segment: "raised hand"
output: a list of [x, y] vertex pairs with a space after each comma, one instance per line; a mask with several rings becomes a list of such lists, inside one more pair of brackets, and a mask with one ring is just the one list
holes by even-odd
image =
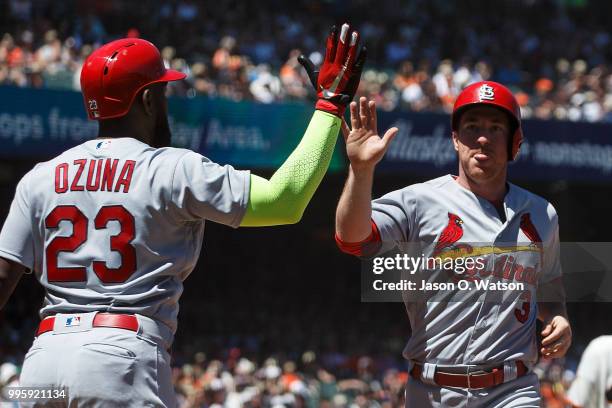
[[375, 166], [382, 158], [387, 150], [389, 145], [398, 132], [398, 128], [394, 127], [388, 129], [382, 137], [378, 136], [376, 105], [374, 101], [366, 102], [366, 97], [361, 97], [358, 105], [355, 101], [350, 104], [350, 115], [351, 127], [349, 127], [345, 120], [342, 121], [342, 131], [346, 144], [347, 154], [353, 170], [373, 170]]
[[325, 56], [321, 65], [318, 70], [309, 59], [302, 55], [298, 56], [298, 62], [303, 65], [316, 92], [318, 99], [315, 108], [342, 117], [347, 106], [353, 98], [357, 90], [366, 56], [365, 46], [358, 53], [359, 39], [359, 34], [356, 30], [351, 32], [349, 24], [343, 24], [339, 35], [335, 26], [331, 30], [327, 39]]

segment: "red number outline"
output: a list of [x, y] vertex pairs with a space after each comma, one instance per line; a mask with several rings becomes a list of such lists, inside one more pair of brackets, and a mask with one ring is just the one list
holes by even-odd
[[54, 208], [45, 219], [45, 228], [54, 229], [58, 228], [61, 221], [70, 221], [74, 227], [71, 236], [56, 236], [45, 249], [45, 254], [47, 269], [47, 277], [49, 282], [77, 282], [86, 280], [86, 267], [57, 267], [59, 252], [73, 252], [81, 246], [87, 239], [88, 230], [87, 229], [88, 219], [76, 206], [70, 205], [62, 205]]
[[514, 313], [517, 320], [521, 323], [525, 323], [529, 316], [531, 309], [531, 292], [527, 290], [522, 293], [519, 299], [523, 302], [520, 308], [515, 308]]
[[[61, 205], [54, 208], [45, 219], [45, 227], [49, 229], [57, 229], [61, 221], [70, 221], [73, 226], [72, 234], [68, 236], [55, 236], [45, 249], [45, 258], [48, 282], [85, 282], [87, 278], [87, 270], [85, 266], [73, 267], [57, 267], [59, 252], [73, 252], [86, 242], [88, 238], [88, 219], [75, 205]], [[109, 221], [118, 221], [120, 225], [120, 232], [110, 238], [110, 250], [121, 254], [121, 265], [117, 268], [108, 268], [105, 261], [92, 261], [92, 268], [102, 283], [123, 283], [137, 270], [136, 251], [131, 243], [135, 237], [135, 220], [132, 214], [122, 206], [118, 205], [103, 206], [94, 219], [94, 226], [97, 230], [106, 228]]]
[[126, 281], [137, 268], [136, 259], [136, 250], [131, 244], [135, 236], [135, 218], [123, 206], [117, 205], [102, 207], [95, 218], [94, 223], [96, 229], [105, 229], [109, 221], [118, 221], [121, 227], [120, 233], [110, 238], [110, 245], [111, 251], [119, 252], [122, 260], [121, 265], [117, 268], [108, 268], [105, 261], [93, 261], [93, 270], [102, 282], [107, 283], [121, 283]]

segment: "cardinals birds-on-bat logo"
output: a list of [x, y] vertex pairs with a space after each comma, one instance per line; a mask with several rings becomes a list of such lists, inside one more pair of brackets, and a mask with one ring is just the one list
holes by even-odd
[[[532, 222], [530, 217], [530, 213], [526, 213], [521, 216], [520, 227], [521, 230], [534, 245], [540, 249], [540, 252], [543, 247], [541, 238], [537, 230]], [[541, 252], [541, 259], [543, 255]]]
[[521, 230], [527, 237], [540, 251], [540, 261], [543, 265], [543, 256], [544, 258], [542, 240], [537, 230], [532, 222], [530, 217], [530, 213], [526, 213], [521, 216], [520, 225]]
[[455, 214], [449, 212], [448, 215], [449, 220], [447, 225], [440, 235], [433, 252], [432, 256], [437, 256], [442, 250], [451, 246], [460, 239], [463, 235], [463, 221], [460, 217]]
[[539, 234], [537, 230], [533, 224], [530, 217], [530, 213], [526, 213], [521, 216], [520, 228], [530, 241], [534, 243], [539, 246], [541, 245], [542, 241]]

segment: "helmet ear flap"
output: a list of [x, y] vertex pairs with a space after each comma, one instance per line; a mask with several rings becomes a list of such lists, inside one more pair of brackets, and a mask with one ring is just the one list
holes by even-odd
[[520, 126], [514, 131], [509, 148], [509, 161], [513, 161], [517, 159], [522, 144], [524, 139], [522, 130]]
[[514, 160], [515, 153], [514, 150], [514, 142], [517, 135], [517, 131], [519, 126], [514, 118], [507, 112], [505, 112], [508, 119], [508, 123], [510, 127], [509, 129], [508, 136], [507, 148], [508, 154], [508, 160], [509, 162]]
[[508, 144], [508, 162], [514, 161], [517, 157], [520, 150], [520, 147], [523, 141], [523, 137], [522, 128], [520, 122], [513, 115], [506, 111], [509, 120], [510, 128]]

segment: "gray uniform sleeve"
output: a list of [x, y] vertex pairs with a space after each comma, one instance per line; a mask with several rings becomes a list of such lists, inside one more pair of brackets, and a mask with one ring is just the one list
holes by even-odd
[[0, 257], [16, 262], [32, 270], [34, 263], [34, 250], [32, 228], [32, 218], [30, 210], [30, 204], [26, 194], [28, 190], [27, 186], [28, 174], [21, 179], [17, 186], [14, 198], [7, 217], [0, 233]]
[[564, 303], [566, 299], [565, 289], [563, 285], [562, 276], [562, 271], [560, 257], [560, 244], [559, 237], [558, 218], [555, 210], [553, 206], [549, 204], [548, 210], [549, 222], [552, 223], [550, 235], [543, 239], [542, 269], [538, 278], [537, 295], [537, 300], [543, 302], [551, 302]]
[[250, 171], [239, 171], [228, 165], [222, 166], [197, 153], [189, 152], [181, 157], [177, 163], [172, 182], [172, 192], [171, 200], [177, 207], [181, 217], [185, 220], [195, 220], [204, 219], [231, 226], [235, 228], [239, 226], [248, 205], [250, 186]]
[[409, 241], [411, 232], [414, 232], [414, 228], [416, 216], [416, 197], [410, 188], [399, 190], [391, 192], [377, 199], [372, 202], [372, 218], [379, 230], [382, 241], [404, 242]]
[[545, 240], [543, 250], [542, 272], [539, 281], [542, 283], [550, 282], [559, 278], [562, 276], [562, 271], [560, 257], [560, 245], [559, 236], [558, 217], [556, 211], [553, 206], [549, 204], [547, 211], [552, 224], [550, 237]]

